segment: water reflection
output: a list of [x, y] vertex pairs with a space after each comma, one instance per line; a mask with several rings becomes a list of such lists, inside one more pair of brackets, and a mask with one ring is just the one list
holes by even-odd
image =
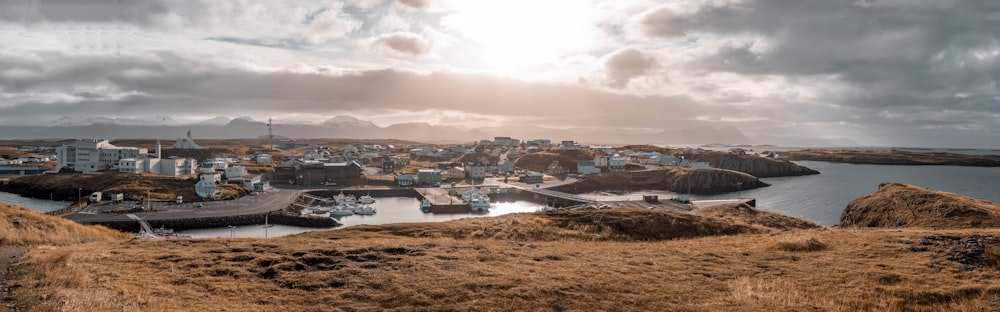
[[[425, 213], [419, 209], [420, 201], [415, 198], [399, 197], [392, 197], [388, 198], [378, 198], [373, 206], [378, 212], [374, 215], [355, 215], [339, 217], [339, 221], [346, 227], [358, 225], [370, 225], [400, 223], [429, 222], [439, 222], [472, 217], [496, 216], [513, 213], [533, 212], [543, 207], [543, 205], [524, 201], [505, 202], [493, 203], [489, 212], [485, 213], [455, 213], [447, 214]], [[180, 234], [189, 235], [196, 238], [221, 237], [265, 237], [263, 225], [250, 225], [233, 228], [216, 228], [181, 231]], [[267, 229], [267, 237], [273, 237], [282, 236], [317, 230], [329, 230], [323, 229], [279, 225], [275, 225]]]

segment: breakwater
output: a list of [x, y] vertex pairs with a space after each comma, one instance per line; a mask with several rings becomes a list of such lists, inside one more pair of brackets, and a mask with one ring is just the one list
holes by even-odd
[[[279, 212], [229, 216], [208, 217], [175, 219], [161, 219], [147, 220], [151, 227], [171, 229], [178, 231], [208, 228], [223, 228], [231, 225], [236, 226], [254, 225], [267, 223], [294, 226], [317, 228], [327, 228], [336, 227], [342, 225], [336, 219], [325, 217], [300, 216]], [[99, 225], [125, 232], [138, 232], [140, 228], [139, 222], [133, 220], [97, 221], [89, 224]]]

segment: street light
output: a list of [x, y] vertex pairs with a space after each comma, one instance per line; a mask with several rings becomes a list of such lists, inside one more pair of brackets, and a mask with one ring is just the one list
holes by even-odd
[[227, 225], [227, 227], [229, 227], [231, 231], [231, 238], [235, 237], [234, 236], [234, 233], [236, 226], [231, 225]]
[[742, 182], [740, 181], [739, 180], [736, 184], [738, 191], [738, 199], [741, 199], [741, 188]]

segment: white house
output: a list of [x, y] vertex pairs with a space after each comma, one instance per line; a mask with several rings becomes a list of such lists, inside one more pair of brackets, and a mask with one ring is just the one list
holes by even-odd
[[594, 157], [594, 166], [597, 167], [608, 167], [609, 165], [609, 157], [598, 156], [600, 157]]
[[260, 164], [260, 163], [269, 164], [273, 162], [273, 158], [271, 154], [261, 153], [256, 156], [256, 162]]
[[228, 167], [224, 169], [226, 178], [229, 179], [242, 176], [249, 174], [244, 166], [231, 166], [233, 167]]
[[608, 162], [609, 172], [624, 172], [626, 164], [625, 158], [618, 154], [616, 154], [609, 158]]
[[397, 185], [402, 186], [412, 186], [416, 183], [417, 175], [413, 174], [404, 174], [400, 173], [395, 176], [395, 181]]

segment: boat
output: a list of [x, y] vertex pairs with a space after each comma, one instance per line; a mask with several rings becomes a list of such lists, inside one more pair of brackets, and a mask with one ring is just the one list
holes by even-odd
[[490, 200], [488, 196], [474, 188], [462, 194], [462, 198], [469, 206], [472, 211], [487, 211], [490, 207]]
[[329, 212], [329, 209], [321, 207], [312, 207], [312, 213], [315, 214], [325, 214]]
[[357, 201], [363, 204], [371, 204], [375, 203], [375, 198], [369, 195], [362, 195]]
[[374, 208], [369, 205], [362, 205], [361, 207], [354, 209], [353, 213], [357, 215], [373, 215], [377, 212]]
[[331, 217], [332, 216], [344, 216], [353, 215], [354, 213], [353, 209], [343, 205], [338, 205], [338, 206], [334, 208], [329, 211]]
[[553, 211], [557, 210], [559, 209], [551, 206], [546, 205], [546, 206], [539, 208], [538, 211], [544, 211], [542, 212]]
[[430, 212], [432, 207], [432, 203], [428, 200], [426, 199], [422, 199], [420, 207], [421, 211], [426, 212]]

